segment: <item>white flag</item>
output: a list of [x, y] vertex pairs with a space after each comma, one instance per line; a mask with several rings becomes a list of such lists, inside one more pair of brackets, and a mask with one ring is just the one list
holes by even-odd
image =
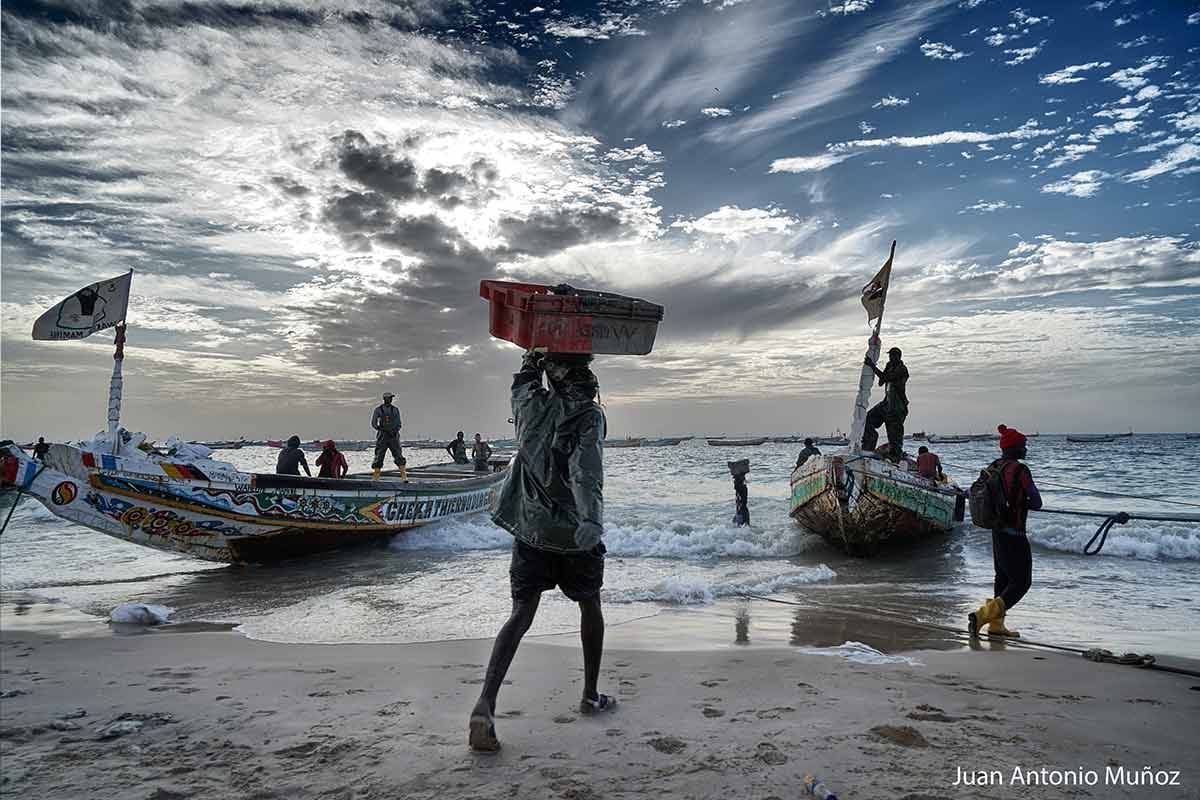
[[882, 316], [885, 301], [890, 277], [896, 244], [893, 240], [890, 256], [874, 278], [862, 289], [862, 303], [868, 314], [868, 322]]
[[59, 340], [82, 339], [98, 331], [112, 327], [123, 321], [126, 315], [132, 274], [132, 270], [126, 274], [90, 285], [76, 292], [40, 316], [33, 325], [32, 338], [36, 340]]

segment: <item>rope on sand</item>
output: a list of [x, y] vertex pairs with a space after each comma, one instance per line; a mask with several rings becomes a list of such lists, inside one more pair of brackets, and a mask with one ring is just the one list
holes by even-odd
[[[1129, 653], [1118, 656], [1108, 650], [1100, 648], [1083, 649], [1026, 639], [1014, 639], [986, 634], [989, 640], [1002, 641], [1007, 645], [1074, 653], [1095, 662], [1132, 666], [1200, 678], [1200, 671], [1157, 664], [1154, 656]], [[972, 638], [968, 632], [947, 626], [913, 620], [886, 611], [876, 610], [868, 613], [839, 607], [837, 612], [853, 615], [875, 618], [885, 617], [900, 624], [946, 633], [959, 638], [965, 637]], [[738, 593], [737, 596], [747, 599], [799, 607], [806, 607], [810, 605], [823, 606], [820, 602], [801, 603], [752, 593]]]

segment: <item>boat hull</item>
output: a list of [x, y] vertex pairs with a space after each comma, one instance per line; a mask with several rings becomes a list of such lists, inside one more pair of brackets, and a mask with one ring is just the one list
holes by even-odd
[[871, 556], [885, 549], [912, 543], [949, 532], [962, 520], [965, 510], [964, 499], [956, 488], [935, 486], [879, 460], [858, 458], [851, 460], [835, 454], [809, 458], [791, 477], [790, 513], [794, 520], [842, 551], [855, 556]]
[[129, 542], [212, 561], [228, 563], [262, 563], [364, 543], [437, 521], [490, 510], [507, 471], [479, 475], [440, 465], [438, 477], [422, 478], [418, 472], [408, 481], [340, 480], [259, 474], [185, 464], [135, 462], [108, 456], [99, 457], [64, 445], [55, 445], [42, 465], [10, 450], [3, 455], [17, 461], [15, 484], [59, 517]]

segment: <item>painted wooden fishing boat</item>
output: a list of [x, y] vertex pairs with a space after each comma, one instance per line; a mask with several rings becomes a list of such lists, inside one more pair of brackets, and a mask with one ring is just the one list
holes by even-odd
[[[950, 531], [965, 515], [965, 495], [953, 484], [936, 484], [907, 469], [907, 461], [894, 464], [860, 448], [875, 374], [866, 365], [862, 366], [847, 450], [810, 457], [790, 475], [790, 514], [794, 520], [849, 555], [871, 556], [885, 547], [910, 543]], [[893, 242], [891, 254], [877, 275], [863, 288], [863, 304], [868, 313], [868, 321], [877, 320], [868, 342], [867, 358], [876, 363], [881, 349], [879, 334], [895, 248]]]
[[68, 445], [55, 444], [40, 464], [14, 446], [0, 447], [0, 483], [16, 486], [61, 518], [126, 541], [207, 560], [230, 563], [264, 563], [370, 541], [438, 521], [490, 510], [507, 471], [504, 463], [494, 473], [475, 473], [470, 465], [442, 465], [410, 469], [405, 480], [353, 476], [340, 480], [243, 472], [217, 461], [179, 463], [99, 454]]
[[743, 447], [760, 446], [768, 441], [767, 437], [734, 439], [726, 438], [711, 438], [706, 440], [709, 446], [722, 447]]
[[623, 439], [605, 439], [602, 446], [606, 449], [617, 448], [633, 448], [643, 446], [644, 438], [636, 438], [630, 437]]

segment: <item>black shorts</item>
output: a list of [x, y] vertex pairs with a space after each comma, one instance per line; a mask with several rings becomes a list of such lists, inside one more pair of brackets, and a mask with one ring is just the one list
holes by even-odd
[[558, 587], [572, 601], [579, 602], [597, 597], [603, 583], [605, 545], [599, 544], [594, 552], [574, 554], [552, 552], [538, 549], [526, 544], [519, 539], [514, 538], [510, 571], [511, 594], [514, 599], [540, 593]]

